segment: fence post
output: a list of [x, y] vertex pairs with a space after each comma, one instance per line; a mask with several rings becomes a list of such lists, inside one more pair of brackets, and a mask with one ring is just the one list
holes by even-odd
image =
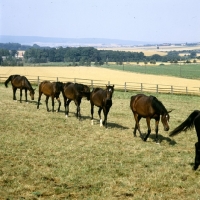
[[40, 84], [40, 80], [38, 75], [37, 82], [38, 86]]
[[173, 94], [173, 86], [171, 86], [171, 94]]
[[158, 85], [157, 83], [156, 89], [156, 93], [158, 93]]
[[124, 87], [125, 93], [126, 91], [126, 83], [125, 81]]
[[110, 81], [108, 81], [108, 85], [110, 86]]
[[141, 93], [143, 90], [143, 84], [141, 82]]
[[58, 76], [57, 78], [57, 83], [58, 81]]
[[188, 94], [188, 88], [186, 86], [186, 94]]
[[76, 83], [76, 78], [74, 78], [74, 83]]

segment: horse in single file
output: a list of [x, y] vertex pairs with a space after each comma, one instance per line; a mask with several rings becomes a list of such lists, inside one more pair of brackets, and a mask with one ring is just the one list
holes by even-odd
[[10, 75], [7, 80], [6, 80], [4, 84], [5, 84], [5, 87], [8, 87], [8, 83], [11, 82], [13, 91], [13, 100], [17, 100], [16, 97], [16, 93], [17, 89], [20, 89], [20, 102], [22, 102], [22, 90], [25, 90], [25, 101], [28, 102], [27, 99], [27, 90], [29, 90], [30, 94], [31, 100], [34, 100], [35, 89], [33, 89], [31, 84], [28, 79], [24, 76], [16, 75]]
[[62, 93], [63, 89], [63, 83], [61, 82], [56, 82], [44, 81], [40, 83], [39, 88], [39, 94], [37, 106], [37, 109], [39, 109], [40, 102], [42, 94], [44, 94], [46, 97], [46, 101], [45, 99], [46, 105], [47, 112], [48, 111], [50, 111], [48, 106], [48, 102], [50, 96], [52, 100], [52, 112], [54, 112], [54, 99], [55, 97], [58, 102], [58, 107], [57, 112], [61, 111], [60, 110], [61, 102], [59, 96], [61, 91]]
[[[99, 107], [98, 113], [100, 120], [100, 126], [102, 126], [102, 124], [106, 127], [107, 127], [107, 116], [112, 105], [112, 96], [114, 92], [114, 86], [106, 85], [106, 89], [98, 88], [94, 88], [90, 95], [91, 113], [91, 123], [93, 126], [93, 119], [94, 109], [94, 105], [98, 107]], [[103, 123], [102, 123], [101, 114], [102, 109], [103, 109], [104, 117]]]
[[69, 113], [69, 105], [72, 100], [74, 101], [77, 108], [76, 115], [79, 120], [81, 116], [80, 111], [80, 106], [82, 98], [85, 97], [86, 97], [88, 101], [90, 98], [90, 88], [86, 85], [78, 83], [66, 82], [68, 83], [64, 83], [63, 88], [64, 108], [65, 106], [65, 116], [68, 117]]
[[169, 135], [172, 137], [178, 134], [183, 131], [185, 131], [185, 132], [194, 127], [195, 127], [196, 132], [198, 140], [199, 141], [195, 143], [195, 163], [193, 169], [196, 170], [200, 164], [200, 110], [194, 110], [188, 117], [185, 121], [184, 121], [172, 131], [171, 131]]
[[[147, 96], [143, 94], [138, 94], [136, 95], [131, 97], [130, 103], [130, 107], [132, 111], [136, 122], [133, 134], [136, 136], [136, 130], [138, 130], [140, 134], [140, 136], [145, 142], [149, 136], [151, 132], [150, 121], [151, 119], [155, 119], [155, 126], [156, 138], [156, 142], [158, 142], [158, 127], [160, 119], [161, 117], [161, 121], [164, 127], [164, 130], [167, 131], [169, 130], [169, 126], [168, 124], [170, 117], [168, 113], [172, 111], [167, 111], [167, 110], [163, 104], [157, 98], [153, 96]], [[140, 128], [139, 122], [141, 118], [146, 118], [147, 125], [148, 129], [148, 132], [146, 136], [144, 138], [141, 133]]]

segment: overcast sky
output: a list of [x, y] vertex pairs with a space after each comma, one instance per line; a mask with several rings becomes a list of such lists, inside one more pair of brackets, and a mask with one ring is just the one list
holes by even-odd
[[60, 37], [58, 38], [99, 38], [118, 39], [151, 42], [200, 42], [200, 0], [111, 0], [27, 0], [0, 0], [0, 35], [29, 36]]

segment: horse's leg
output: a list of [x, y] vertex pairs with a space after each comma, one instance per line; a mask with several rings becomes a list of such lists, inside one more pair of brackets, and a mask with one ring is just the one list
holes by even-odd
[[39, 93], [38, 101], [37, 105], [37, 109], [39, 109], [40, 102], [42, 93], [40, 91]]
[[17, 88], [13, 87], [13, 100], [18, 100], [16, 98], [16, 94]]
[[148, 138], [151, 132], [150, 122], [150, 118], [147, 117], [146, 119], [148, 130], [148, 132], [146, 136], [145, 135], [144, 140], [145, 142]]
[[66, 117], [68, 117], [69, 113], [69, 105], [71, 101], [69, 98], [68, 100], [66, 99], [65, 112]]
[[63, 95], [64, 102], [65, 114], [66, 116], [66, 106], [67, 98]]
[[22, 101], [22, 89], [20, 87], [20, 104]]
[[93, 119], [94, 109], [94, 105], [91, 101], [91, 125], [93, 125]]
[[156, 119], [155, 122], [155, 127], [156, 139], [155, 138], [157, 144], [158, 142], [158, 130], [159, 120], [161, 119]]
[[58, 106], [57, 112], [61, 111], [60, 110], [61, 102], [59, 96], [57, 99], [59, 105]]
[[80, 110], [81, 98], [77, 100], [77, 113], [76, 114], [77, 118], [81, 119], [79, 118], [81, 117]]
[[46, 108], [49, 113], [48, 101], [49, 97], [50, 96], [46, 96], [46, 101], [45, 99], [46, 104]]
[[104, 115], [104, 119], [103, 124], [107, 129], [107, 118], [110, 108], [111, 107], [104, 107], [103, 109]]
[[196, 170], [197, 170], [197, 169], [200, 164], [200, 143], [198, 142], [196, 143], [195, 144], [195, 163], [193, 169]]
[[54, 96], [53, 95], [51, 96], [52, 102], [52, 112], [54, 112]]
[[27, 89], [25, 89], [25, 100], [27, 103]]
[[140, 136], [143, 140], [142, 132], [141, 134], [139, 122], [141, 118], [141, 116], [137, 115], [139, 114], [134, 113], [135, 123], [136, 121], [134, 132], [133, 133], [136, 138], [136, 132], [137, 128], [140, 134]]
[[98, 113], [100, 121], [100, 128], [102, 126], [102, 122], [101, 115], [102, 107], [99, 107]]

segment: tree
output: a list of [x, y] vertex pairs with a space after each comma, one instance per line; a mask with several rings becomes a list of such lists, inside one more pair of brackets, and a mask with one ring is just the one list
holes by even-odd
[[190, 54], [190, 58], [196, 58], [197, 54], [196, 51], [192, 51]]

